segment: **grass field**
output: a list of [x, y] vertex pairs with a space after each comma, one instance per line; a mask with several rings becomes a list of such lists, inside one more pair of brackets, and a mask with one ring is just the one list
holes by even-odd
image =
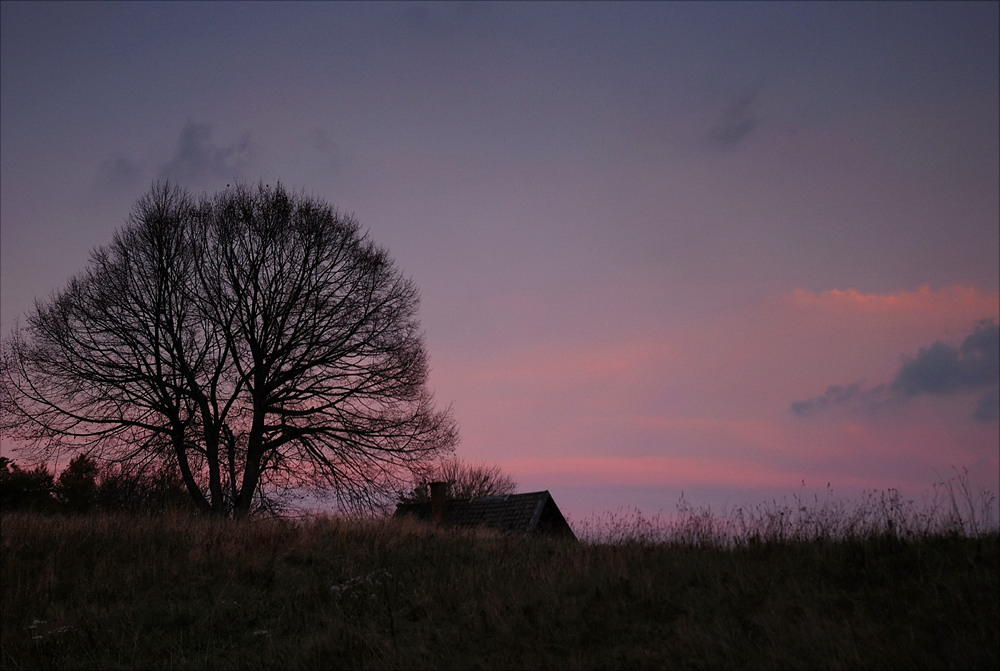
[[1000, 665], [1000, 537], [992, 520], [918, 511], [884, 495], [855, 508], [832, 506], [765, 506], [719, 518], [689, 507], [674, 523], [657, 525], [636, 515], [613, 517], [578, 532], [587, 542], [445, 530], [392, 519], [260, 519], [236, 522], [177, 514], [68, 516], [15, 513], [2, 514], [0, 665], [4, 669], [52, 668], [132, 669], [527, 668], [837, 668], [912, 668], [997, 669]]

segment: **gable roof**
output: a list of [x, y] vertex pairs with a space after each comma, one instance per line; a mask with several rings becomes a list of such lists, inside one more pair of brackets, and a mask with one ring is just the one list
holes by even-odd
[[[553, 534], [575, 536], [547, 490], [539, 492], [458, 499], [452, 499], [445, 502], [445, 523], [461, 527], [486, 527], [504, 531]], [[431, 503], [402, 503], [397, 505], [394, 517], [409, 515], [428, 521], [432, 520]]]

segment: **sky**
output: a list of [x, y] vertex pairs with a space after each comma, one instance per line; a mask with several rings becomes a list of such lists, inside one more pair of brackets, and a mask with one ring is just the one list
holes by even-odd
[[967, 472], [973, 487], [1000, 490], [1000, 124], [1000, 4], [993, 2], [572, 3], [138, 3], [2, 2], [0, 13], [0, 322], [5, 337], [33, 306], [86, 267], [91, 249], [109, 243], [135, 201], [155, 182], [168, 179], [197, 192], [213, 192], [234, 181], [283, 183], [352, 213], [419, 288], [432, 391], [441, 406], [451, 406], [462, 436], [458, 457], [498, 464], [527, 491], [548, 489], [571, 522], [620, 509], [670, 513], [680, 499], [717, 510], [830, 490], [838, 499], [891, 488], [917, 500], [936, 482]]

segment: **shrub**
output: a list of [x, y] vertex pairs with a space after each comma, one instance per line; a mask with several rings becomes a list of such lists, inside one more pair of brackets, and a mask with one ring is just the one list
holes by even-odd
[[106, 510], [115, 510], [159, 512], [169, 509], [189, 506], [191, 501], [184, 484], [176, 468], [167, 465], [156, 468], [117, 463], [108, 465], [100, 472], [95, 497], [98, 506]]
[[98, 466], [94, 459], [85, 454], [80, 454], [72, 459], [67, 467], [59, 476], [54, 489], [56, 499], [64, 509], [74, 512], [87, 512], [95, 505], [97, 497], [97, 479], [99, 472]]
[[53, 491], [54, 487], [54, 477], [42, 464], [30, 470], [24, 470], [8, 458], [0, 456], [0, 509], [7, 510], [19, 509], [50, 510], [54, 507]]
[[56, 479], [43, 464], [29, 470], [23, 469], [7, 457], [0, 457], [0, 509], [5, 511], [28, 510], [43, 512], [65, 511], [85, 514], [96, 508], [107, 511], [158, 512], [191, 506], [190, 498], [176, 467], [165, 465], [155, 468], [115, 463], [99, 466], [95, 459], [84, 453], [73, 458]]

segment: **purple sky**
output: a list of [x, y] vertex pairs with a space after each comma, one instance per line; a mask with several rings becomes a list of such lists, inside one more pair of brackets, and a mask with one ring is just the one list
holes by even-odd
[[827, 488], [846, 498], [865, 489], [895, 487], [914, 498], [954, 468], [967, 468], [977, 485], [1000, 489], [996, 319], [1000, 318], [1000, 18], [997, 3], [338, 3], [2, 3], [0, 138], [0, 316], [4, 336], [30, 307], [86, 266], [90, 249], [109, 242], [134, 202], [156, 180], [168, 178], [196, 191], [213, 191], [235, 180], [285, 183], [352, 212], [422, 290], [421, 314], [438, 402], [452, 405], [463, 436], [459, 457], [500, 463], [526, 490], [549, 489], [571, 520], [623, 506], [671, 512], [679, 496], [720, 509]]

